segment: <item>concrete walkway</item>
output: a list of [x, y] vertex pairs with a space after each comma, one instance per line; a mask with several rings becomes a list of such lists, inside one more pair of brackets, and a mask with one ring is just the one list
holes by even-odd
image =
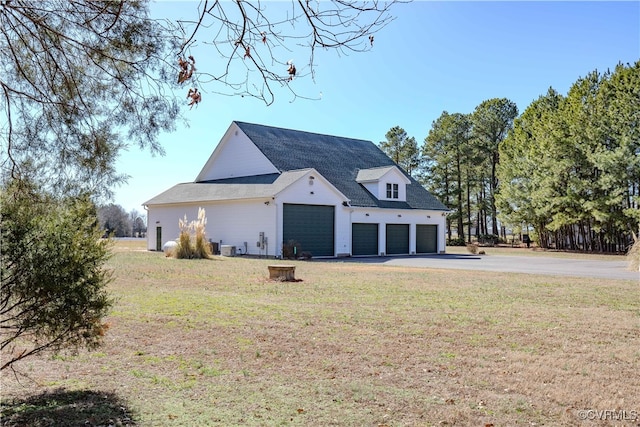
[[610, 261], [602, 260], [576, 259], [534, 256], [475, 255], [456, 254], [412, 256], [400, 257], [380, 257], [339, 259], [343, 262], [366, 263], [396, 266], [444, 269], [478, 270], [487, 271], [519, 273], [610, 279], [634, 280], [640, 282], [640, 272], [627, 271], [627, 262], [615, 260]]

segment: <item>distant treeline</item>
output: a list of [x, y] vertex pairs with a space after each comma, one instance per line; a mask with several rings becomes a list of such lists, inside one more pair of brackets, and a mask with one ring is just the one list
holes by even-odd
[[114, 204], [108, 204], [98, 208], [98, 218], [100, 226], [106, 236], [119, 237], [144, 237], [147, 231], [146, 222], [146, 215], [134, 209], [128, 214], [122, 206]]
[[451, 241], [454, 233], [459, 240], [507, 238], [507, 226], [513, 233], [529, 233], [541, 247], [602, 252], [625, 252], [638, 232], [640, 219], [640, 60], [632, 65], [618, 64], [613, 72], [592, 72], [576, 81], [565, 97], [552, 88], [530, 104], [520, 116], [516, 104], [505, 98], [485, 100], [470, 114], [444, 112], [434, 121], [422, 148], [398, 126], [391, 129], [380, 146], [388, 155], [423, 183], [433, 194], [454, 211], [447, 219], [447, 235]]

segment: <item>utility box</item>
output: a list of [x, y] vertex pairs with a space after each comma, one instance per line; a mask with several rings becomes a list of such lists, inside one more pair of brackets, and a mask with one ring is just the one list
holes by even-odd
[[228, 245], [221, 245], [220, 250], [221, 257], [222, 256], [232, 257], [236, 256], [236, 246]]

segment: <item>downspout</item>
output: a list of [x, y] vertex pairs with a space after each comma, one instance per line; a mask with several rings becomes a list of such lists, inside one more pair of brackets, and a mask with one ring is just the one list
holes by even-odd
[[146, 211], [146, 241], [147, 251], [149, 251], [150, 241], [149, 242], [150, 237], [149, 224], [149, 216], [148, 207], [145, 203], [144, 205], [142, 205], [144, 210]]
[[353, 230], [352, 215], [354, 211], [354, 209], [350, 207], [349, 212], [349, 243], [348, 241], [349, 246], [348, 251], [349, 249], [349, 256], [352, 257], [353, 255], [352, 251], [353, 243]]
[[[275, 196], [273, 196], [272, 199], [274, 204], [275, 210], [275, 231], [274, 258], [278, 258], [277, 252], [277, 248], [282, 246], [278, 245], [279, 237], [279, 230], [278, 209], [278, 205], [275, 200]], [[268, 245], [267, 247], [267, 251], [266, 254], [268, 258]]]

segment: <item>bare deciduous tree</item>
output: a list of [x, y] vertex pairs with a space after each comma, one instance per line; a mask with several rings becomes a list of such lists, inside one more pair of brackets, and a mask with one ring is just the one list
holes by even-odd
[[[365, 52], [373, 47], [375, 34], [393, 19], [389, 9], [398, 1], [383, 2], [373, 1], [339, 0], [328, 1], [294, 0], [289, 3], [269, 3], [258, 1], [231, 1], [227, 2], [203, 0], [198, 7], [197, 16], [192, 20], [177, 21], [176, 25], [184, 38], [178, 53], [180, 61], [186, 61], [195, 47], [209, 47], [220, 60], [220, 65], [216, 70], [198, 69], [193, 75], [193, 84], [209, 86], [215, 93], [255, 97], [269, 105], [275, 101], [274, 90], [279, 87], [287, 88], [294, 99], [301, 96], [295, 89], [295, 79], [302, 76], [315, 77], [315, 56], [318, 49], [334, 50], [343, 55], [355, 52]], [[299, 62], [290, 58], [303, 55], [307, 58]]]

